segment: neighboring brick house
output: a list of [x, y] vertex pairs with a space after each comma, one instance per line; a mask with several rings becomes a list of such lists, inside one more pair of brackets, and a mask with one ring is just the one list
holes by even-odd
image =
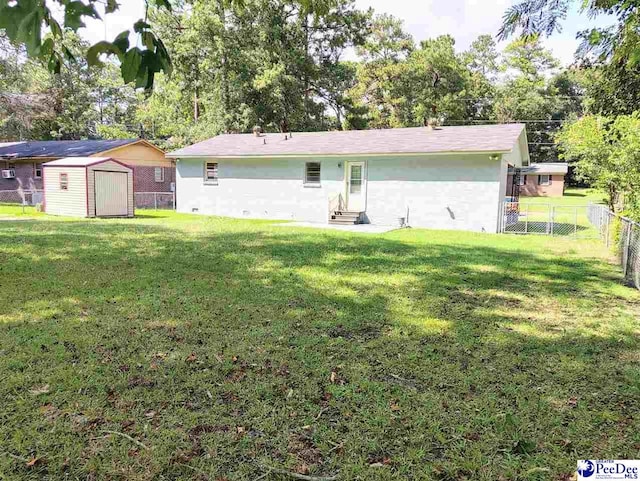
[[544, 163], [532, 164], [528, 167], [521, 169], [519, 181], [520, 193], [521, 196], [529, 196], [534, 197], [538, 196], [555, 197], [561, 197], [564, 195], [565, 181], [565, 177], [568, 172], [568, 165], [565, 163], [550, 163]]
[[135, 193], [148, 192], [173, 192], [175, 188], [175, 162], [166, 159], [163, 151], [146, 140], [132, 139], [128, 140], [81, 140], [59, 141], [32, 141], [5, 143], [0, 143], [0, 169], [7, 172], [0, 180], [0, 201], [8, 201], [21, 202], [22, 192], [42, 191], [42, 163], [66, 157], [103, 157], [107, 156], [131, 166], [134, 170], [134, 189]]

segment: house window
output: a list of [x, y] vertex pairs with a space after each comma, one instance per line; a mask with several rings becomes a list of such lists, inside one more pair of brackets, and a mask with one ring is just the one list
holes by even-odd
[[206, 162], [205, 164], [204, 181], [207, 183], [217, 183], [218, 179], [218, 163], [212, 162]]
[[164, 168], [160, 167], [155, 167], [154, 172], [154, 178], [156, 183], [159, 183], [164, 182]]
[[304, 184], [320, 184], [321, 180], [321, 163], [317, 162], [307, 162], [305, 165], [305, 175]]
[[60, 190], [67, 191], [68, 189], [68, 174], [66, 173], [60, 173], [59, 177], [60, 185]]
[[34, 178], [38, 179], [42, 178], [42, 164], [40, 163], [34, 163], [33, 166]]
[[521, 186], [526, 185], [526, 180], [527, 176], [525, 175], [521, 175], [519, 178], [519, 183], [517, 183]]
[[550, 185], [551, 183], [551, 176], [549, 175], [539, 175], [538, 180], [539, 185], [546, 186]]

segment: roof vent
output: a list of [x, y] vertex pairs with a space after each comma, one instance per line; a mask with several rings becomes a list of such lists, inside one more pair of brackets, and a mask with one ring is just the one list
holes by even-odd
[[252, 130], [254, 135], [257, 137], [260, 137], [262, 132], [262, 128], [258, 125], [255, 125]]

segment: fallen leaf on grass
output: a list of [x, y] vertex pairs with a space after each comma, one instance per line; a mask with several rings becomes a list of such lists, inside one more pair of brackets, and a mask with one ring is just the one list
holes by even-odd
[[34, 395], [38, 395], [45, 394], [50, 392], [50, 389], [49, 384], [44, 384], [44, 385], [32, 387], [29, 391], [30, 394]]
[[185, 362], [194, 362], [198, 359], [197, 358], [196, 354], [192, 352], [185, 360]]
[[390, 404], [390, 409], [395, 412], [399, 411], [401, 409], [397, 401], [392, 401]]
[[299, 474], [308, 474], [310, 470], [308, 465], [304, 463], [303, 463], [295, 467], [295, 472]]
[[30, 468], [35, 467], [44, 463], [44, 462], [43, 458], [35, 457], [30, 460], [26, 462], [26, 466]]

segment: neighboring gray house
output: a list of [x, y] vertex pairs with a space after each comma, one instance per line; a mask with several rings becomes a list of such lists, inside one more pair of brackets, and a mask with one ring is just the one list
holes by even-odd
[[225, 134], [170, 153], [166, 156], [177, 160], [177, 211], [234, 217], [346, 223], [363, 222], [396, 226], [401, 218], [405, 218], [409, 226], [493, 232], [498, 231], [500, 206], [507, 193], [508, 167], [520, 168], [529, 164], [529, 154], [524, 124], [430, 128], [426, 127], [379, 130], [264, 134]]

